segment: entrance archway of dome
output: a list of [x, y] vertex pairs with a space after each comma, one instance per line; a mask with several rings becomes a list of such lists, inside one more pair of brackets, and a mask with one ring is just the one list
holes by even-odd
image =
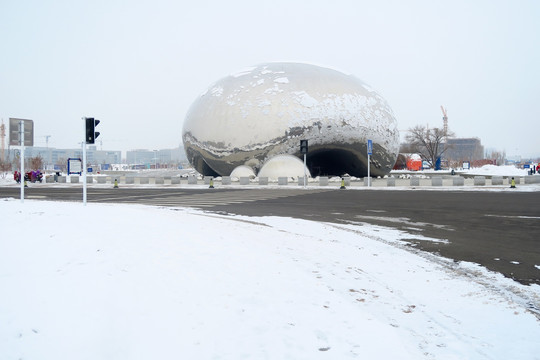
[[308, 153], [306, 158], [307, 166], [313, 177], [320, 176], [341, 176], [346, 173], [352, 176], [359, 177], [363, 177], [367, 175], [367, 169], [366, 165], [358, 155], [354, 151], [343, 149], [323, 149]]

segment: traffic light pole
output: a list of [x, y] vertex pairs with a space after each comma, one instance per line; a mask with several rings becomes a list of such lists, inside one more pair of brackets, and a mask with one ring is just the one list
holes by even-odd
[[[87, 158], [86, 149], [86, 137], [82, 143], [83, 151], [82, 176], [83, 174], [83, 202], [84, 206], [86, 206], [87, 200], [87, 179], [86, 181], [87, 173], [87, 161], [86, 156]], [[86, 118], [84, 117], [83, 116], [84, 134], [86, 134]]]
[[370, 174], [371, 160], [370, 158], [372, 154], [373, 150], [373, 143], [371, 139], [368, 139], [367, 142], [367, 186], [370, 187], [371, 187], [371, 178]]
[[306, 165], [306, 157], [307, 155], [308, 154], [304, 153], [304, 188], [308, 187], [307, 186], [307, 182]]
[[300, 151], [304, 156], [304, 188], [308, 187], [307, 186], [307, 176], [306, 172], [307, 166], [306, 160], [308, 149], [308, 140], [300, 140]]

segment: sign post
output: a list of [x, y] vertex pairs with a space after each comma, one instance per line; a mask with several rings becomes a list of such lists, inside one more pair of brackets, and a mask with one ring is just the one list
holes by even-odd
[[25, 171], [24, 166], [25, 156], [24, 154], [25, 146], [33, 146], [33, 120], [22, 119], [14, 118], [10, 118], [10, 134], [9, 145], [20, 146], [21, 150], [20, 155], [20, 192], [21, 202], [24, 202]]
[[370, 157], [372, 154], [372, 149], [373, 147], [372, 140], [368, 140], [367, 145], [367, 169], [368, 183], [368, 187], [372, 186], [371, 185], [370, 170], [370, 166], [371, 162], [370, 161]]
[[21, 150], [21, 163], [20, 167], [21, 171], [20, 175], [20, 193], [21, 203], [24, 203], [24, 190], [25, 178], [24, 159], [25, 157], [24, 152], [25, 148], [24, 135], [24, 121], [20, 119], [19, 124], [19, 135]]

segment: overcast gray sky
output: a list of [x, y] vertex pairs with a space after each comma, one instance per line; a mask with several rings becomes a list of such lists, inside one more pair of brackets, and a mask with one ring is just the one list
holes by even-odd
[[76, 148], [84, 137], [82, 116], [91, 116], [102, 120], [98, 128], [104, 150], [158, 149], [177, 147], [181, 141], [183, 120], [191, 103], [215, 81], [240, 69], [265, 62], [281, 61], [304, 62], [333, 68], [356, 76], [378, 91], [392, 106], [402, 133], [419, 123], [442, 128], [441, 104], [448, 109], [449, 127], [458, 137], [479, 137], [485, 147], [506, 151], [507, 155], [540, 156], [540, 0], [450, 0], [446, 1], [336, 0], [211, 1], [135, 0], [49, 1], [0, 0], [0, 116], [7, 126], [9, 117], [34, 119], [35, 146], [45, 146], [45, 135], [51, 135], [48, 146]]

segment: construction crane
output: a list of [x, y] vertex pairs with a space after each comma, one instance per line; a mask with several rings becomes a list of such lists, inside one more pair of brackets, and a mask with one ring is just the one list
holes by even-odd
[[1, 146], [0, 161], [4, 161], [5, 159], [5, 126], [2, 118], [2, 123], [0, 126], [0, 136]]
[[441, 108], [443, 115], [443, 128], [445, 141], [445, 143], [447, 139], [448, 127], [448, 120], [447, 111], [441, 104]]

